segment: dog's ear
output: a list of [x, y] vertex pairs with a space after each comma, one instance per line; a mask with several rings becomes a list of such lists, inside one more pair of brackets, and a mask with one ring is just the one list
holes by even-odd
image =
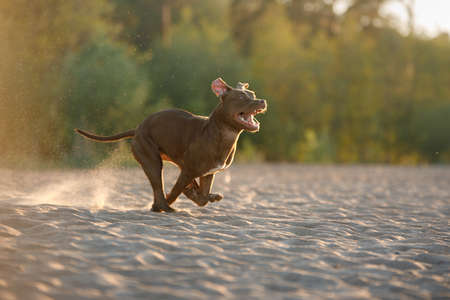
[[220, 97], [226, 92], [232, 89], [221, 77], [218, 78], [212, 82], [211, 87], [212, 91], [216, 94], [216, 96]]
[[249, 84], [247, 83], [238, 82], [237, 87], [237, 89], [247, 89], [249, 86]]

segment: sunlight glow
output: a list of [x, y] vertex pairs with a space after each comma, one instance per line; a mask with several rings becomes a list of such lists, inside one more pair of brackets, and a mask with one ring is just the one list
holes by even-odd
[[[450, 20], [449, 16], [450, 10], [450, 1], [446, 0], [415, 0], [414, 11], [414, 24], [416, 33], [424, 34], [433, 37], [438, 35], [443, 32], [450, 33]], [[395, 1], [383, 7], [383, 14], [390, 14], [394, 15], [400, 20], [398, 25], [401, 31], [407, 33], [408, 29], [407, 28], [408, 18], [407, 13], [403, 4], [404, 1]]]

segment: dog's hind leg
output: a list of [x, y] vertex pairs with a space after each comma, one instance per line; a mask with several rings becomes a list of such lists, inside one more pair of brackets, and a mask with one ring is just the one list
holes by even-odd
[[162, 175], [162, 161], [157, 146], [152, 141], [140, 136], [136, 136], [132, 142], [132, 151], [135, 158], [141, 165], [152, 187], [154, 195], [154, 200], [151, 211], [158, 212], [162, 211], [171, 212], [175, 211], [168, 204], [164, 194], [164, 185]]
[[186, 172], [182, 170], [176, 182], [171, 191], [167, 196], [167, 202], [169, 205], [172, 204], [185, 189], [186, 187], [194, 181], [194, 177], [190, 175]]

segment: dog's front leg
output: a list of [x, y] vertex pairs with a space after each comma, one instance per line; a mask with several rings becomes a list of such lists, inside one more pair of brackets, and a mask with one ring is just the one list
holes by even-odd
[[[213, 202], [221, 200], [223, 196], [219, 194], [211, 194], [212, 185], [214, 181], [214, 175], [213, 174], [209, 175], [203, 176], [199, 178], [200, 184], [195, 194], [197, 196], [193, 198], [191, 198], [197, 205], [202, 206], [206, 205], [209, 202]], [[192, 186], [195, 187], [195, 185]]]
[[212, 186], [214, 179], [214, 175], [209, 175], [200, 177], [200, 186], [195, 179], [188, 185], [184, 188], [183, 192], [187, 197], [193, 201], [199, 206], [204, 206], [209, 202], [213, 202], [221, 200], [223, 196], [219, 194], [210, 194]]
[[212, 175], [208, 175], [201, 177], [200, 178], [200, 184], [199, 191], [200, 189], [200, 194], [210, 202], [220, 201], [223, 197], [221, 194], [211, 194], [212, 187], [214, 180], [214, 174], [210, 174]]
[[184, 188], [183, 193], [186, 197], [194, 201], [195, 202], [197, 198], [198, 199], [200, 195], [200, 191], [199, 186], [196, 180], [194, 179], [193, 181]]

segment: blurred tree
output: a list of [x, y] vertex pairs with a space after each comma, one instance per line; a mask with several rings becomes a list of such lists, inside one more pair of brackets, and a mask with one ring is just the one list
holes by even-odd
[[115, 5], [114, 13], [112, 19], [116, 23], [121, 24], [122, 29], [120, 35], [121, 38], [135, 47], [138, 52], [145, 52], [151, 50], [151, 46], [154, 41], [160, 38], [165, 42], [170, 41], [170, 37], [173, 25], [179, 22], [180, 12], [183, 8], [191, 4], [194, 0], [137, 0], [133, 1], [123, 0], [111, 0]]
[[450, 131], [449, 127], [450, 113], [450, 66], [450, 37], [445, 34], [431, 40], [421, 39], [416, 39], [413, 44], [414, 62], [415, 73], [413, 79], [411, 98], [412, 105], [411, 116], [408, 120], [412, 124], [399, 124], [399, 134], [403, 143], [407, 145], [409, 149], [415, 150], [420, 152], [425, 160], [436, 162], [450, 162]]
[[170, 43], [165, 43], [161, 40], [155, 43], [152, 59], [148, 66], [150, 77], [153, 84], [153, 96], [157, 99], [164, 99], [172, 106], [186, 109], [199, 114], [208, 114], [216, 106], [217, 101], [211, 91], [210, 86], [211, 81], [220, 76], [232, 84], [240, 80], [244, 82], [247, 76], [245, 69], [245, 63], [238, 55], [225, 24], [210, 23], [208, 19], [200, 20], [192, 17], [196, 15], [190, 8], [186, 8], [183, 12], [182, 21], [173, 28]]
[[[148, 89], [149, 82], [144, 72], [140, 71], [135, 59], [129, 55], [128, 49], [112, 41], [106, 37], [97, 37], [92, 42], [87, 44], [79, 51], [68, 56], [65, 65], [65, 90], [67, 91], [64, 102], [64, 114], [67, 118], [65, 124], [67, 129], [66, 144], [67, 149], [71, 149], [74, 137], [72, 129], [78, 127], [105, 134], [110, 134], [134, 128], [140, 123], [149, 112], [150, 107], [144, 105], [148, 95]], [[105, 152], [99, 149], [100, 153]], [[75, 149], [78, 151], [83, 149]]]
[[259, 19], [272, 4], [276, 2], [275, 0], [251, 0], [247, 1], [233, 0], [231, 2], [229, 14], [230, 14], [231, 34], [241, 50], [244, 54], [248, 55], [250, 50], [252, 38], [257, 25], [256, 25]]
[[366, 31], [370, 31], [380, 27], [384, 24], [383, 18], [380, 14], [380, 10], [382, 6], [388, 2], [392, 2], [392, 0], [352, 0], [349, 6], [344, 15], [344, 18], [351, 18], [356, 20], [361, 28]]
[[[244, 135], [241, 145], [244, 160], [278, 160], [322, 162], [384, 162], [391, 163], [450, 162], [448, 117], [450, 97], [450, 39], [445, 34], [433, 39], [416, 35], [413, 27], [412, 0], [251, 0], [247, 1], [225, 0], [159, 0], [145, 1], [103, 0], [86, 2], [80, 0], [31, 2], [18, 0], [0, 2], [0, 98], [0, 138], [9, 141], [0, 148], [0, 158], [11, 162], [14, 155], [19, 161], [31, 157], [47, 160], [78, 150], [90, 151], [87, 147], [73, 142], [72, 127], [80, 126], [106, 134], [136, 126], [147, 113], [167, 107], [184, 108], [200, 114], [207, 114], [218, 103], [208, 86], [215, 77], [222, 76], [231, 84], [247, 80], [258, 96], [268, 98], [269, 108], [268, 114], [258, 117], [263, 124], [258, 135]], [[392, 16], [381, 15], [383, 6], [394, 1], [402, 2], [409, 16], [410, 31], [406, 37], [395, 27]]]
[[301, 118], [302, 112], [310, 107], [307, 103], [305, 108], [302, 104], [309, 101], [316, 87], [309, 84], [308, 75], [304, 67], [307, 63], [293, 32], [292, 27], [285, 13], [284, 9], [280, 4], [272, 3], [264, 12], [256, 23], [250, 56], [252, 78], [257, 84], [256, 90], [258, 94], [268, 98], [271, 118], [261, 118], [262, 124], [260, 137], [268, 159], [273, 160], [281, 159], [290, 160], [297, 156], [292, 150], [292, 145], [301, 138], [303, 125], [305, 120]]
[[0, 139], [11, 141], [1, 148], [2, 157], [11, 162], [16, 155], [19, 160], [32, 157], [51, 158], [60, 153], [59, 142], [64, 134], [61, 125], [64, 121], [64, 117], [60, 113], [61, 94], [60, 83], [60, 66], [66, 52], [70, 49], [76, 49], [96, 31], [102, 31], [113, 34], [115, 26], [105, 23], [103, 17], [110, 12], [111, 8], [107, 0], [91, 1], [87, 2], [78, 0], [58, 1], [54, 0], [32, 1], [19, 0], [15, 1], [0, 1], [0, 58], [0, 94], [1, 119]]
[[416, 111], [413, 121], [414, 139], [416, 149], [421, 152], [422, 156], [428, 161], [433, 162], [442, 162], [449, 161], [450, 157], [450, 101], [448, 103], [432, 107], [434, 106], [425, 108], [421, 107], [419, 111]]
[[312, 35], [313, 35], [319, 32], [324, 32], [330, 35], [336, 34], [338, 27], [338, 18], [333, 9], [336, 0], [331, 1], [317, 0], [290, 0], [285, 2], [288, 15], [296, 27], [308, 27]]

